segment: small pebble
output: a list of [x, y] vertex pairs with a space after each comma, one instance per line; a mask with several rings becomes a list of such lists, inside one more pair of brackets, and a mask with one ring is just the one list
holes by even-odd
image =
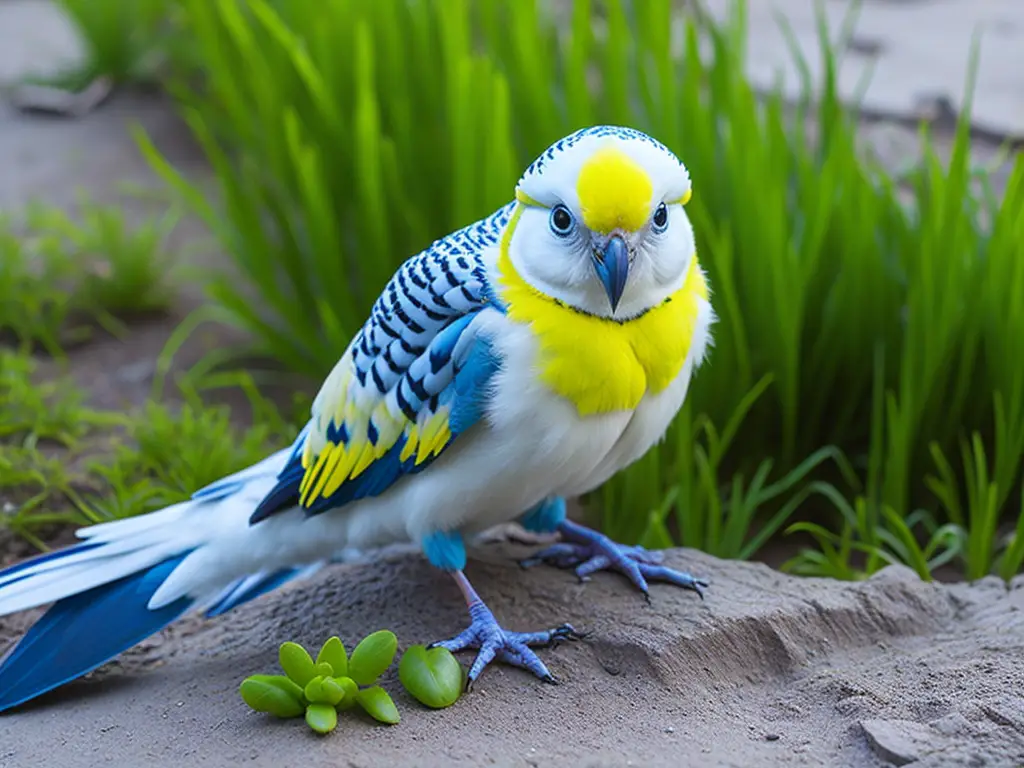
[[765, 740], [771, 742], [776, 741], [780, 739], [780, 735], [775, 733], [769, 733], [765, 735]]
[[670, 734], [674, 733], [675, 730], [673, 726], [669, 726], [664, 729], [664, 733]]

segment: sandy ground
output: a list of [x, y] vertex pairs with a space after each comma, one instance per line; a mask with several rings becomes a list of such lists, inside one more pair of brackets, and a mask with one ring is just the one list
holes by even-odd
[[[249, 711], [235, 692], [244, 674], [275, 671], [275, 648], [288, 639], [314, 647], [336, 632], [349, 647], [371, 630], [394, 629], [401, 647], [453, 634], [466, 620], [456, 586], [417, 555], [394, 553], [375, 563], [353, 563], [334, 567], [304, 584], [291, 585], [215, 621], [187, 619], [97, 673], [0, 719], [0, 766], [38, 766], [58, 755], [61, 766], [132, 765], [223, 766], [245, 764], [275, 766], [673, 765], [730, 766], [822, 765], [1009, 766], [1024, 763], [1024, 577], [1007, 587], [997, 580], [950, 586], [923, 583], [905, 568], [891, 567], [859, 585], [788, 577], [759, 564], [725, 562], [691, 551], [672, 551], [668, 560], [713, 580], [706, 601], [669, 586], [654, 587], [651, 607], [617, 575], [603, 573], [585, 585], [566, 572], [541, 567], [523, 572], [510, 557], [529, 550], [494, 544], [475, 553], [467, 573], [500, 619], [513, 629], [538, 629], [567, 621], [592, 633], [586, 640], [541, 652], [561, 684], [547, 687], [518, 669], [495, 666], [452, 709], [424, 710], [402, 690], [392, 669], [385, 680], [403, 715], [398, 727], [380, 726], [358, 716], [345, 718], [333, 734], [318, 738], [299, 721], [277, 722]], [[25, 617], [0, 622], [0, 638], [18, 630]]]

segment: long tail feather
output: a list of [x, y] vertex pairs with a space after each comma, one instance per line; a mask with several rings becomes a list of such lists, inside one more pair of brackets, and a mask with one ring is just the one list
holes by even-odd
[[196, 493], [193, 499], [142, 516], [100, 524], [78, 531], [83, 543], [33, 558], [0, 571], [0, 616], [43, 605], [53, 605], [0, 664], [0, 713], [91, 671], [175, 620], [190, 608], [206, 608], [206, 616], [217, 616], [295, 579], [305, 578], [328, 561], [310, 557], [308, 543], [296, 562], [291, 562], [273, 530], [249, 526], [250, 513], [273, 485], [294, 446]]
[[154, 592], [185, 556], [181, 555], [167, 560], [142, 572], [73, 595], [56, 602], [22, 639], [0, 666], [0, 713], [16, 706], [89, 672], [174, 621], [192, 605], [192, 599], [182, 598], [157, 610], [150, 610], [147, 606]]
[[327, 562], [321, 561], [309, 566], [286, 568], [271, 572], [262, 572], [245, 577], [232, 584], [219, 595], [205, 611], [205, 617], [210, 618], [219, 616], [242, 604], [269, 592], [294, 579], [303, 579], [307, 578], [324, 566]]

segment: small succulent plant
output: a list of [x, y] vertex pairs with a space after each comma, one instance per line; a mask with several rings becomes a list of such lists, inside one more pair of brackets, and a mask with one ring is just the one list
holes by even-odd
[[389, 694], [375, 682], [391, 664], [397, 651], [397, 638], [390, 630], [380, 630], [369, 635], [356, 646], [349, 657], [340, 639], [334, 635], [325, 642], [314, 660], [304, 647], [294, 642], [284, 642], [279, 649], [279, 663], [285, 675], [252, 675], [243, 681], [240, 687], [241, 698], [253, 709], [283, 718], [305, 716], [306, 723], [316, 732], [325, 734], [336, 728], [338, 712], [360, 707], [376, 720], [389, 724], [399, 723], [400, 715]]
[[[369, 635], [357, 644], [349, 657], [341, 640], [335, 636], [325, 641], [315, 659], [299, 643], [285, 642], [279, 648], [279, 663], [285, 675], [258, 674], [247, 677], [240, 685], [240, 696], [252, 709], [282, 718], [295, 718], [303, 715], [310, 728], [323, 735], [337, 728], [338, 713], [359, 707], [381, 723], [398, 724], [400, 715], [391, 697], [376, 681], [392, 665], [397, 649], [397, 638], [390, 630], [380, 630]], [[450, 706], [459, 698], [465, 686], [465, 669], [449, 651], [440, 647], [428, 649], [421, 645], [412, 645], [403, 655], [399, 665], [399, 681], [411, 695], [425, 706], [436, 709]]]

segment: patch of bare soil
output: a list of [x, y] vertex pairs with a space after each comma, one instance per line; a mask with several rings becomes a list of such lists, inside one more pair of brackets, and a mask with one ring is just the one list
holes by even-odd
[[[349, 647], [368, 632], [387, 626], [398, 634], [401, 648], [454, 634], [467, 619], [455, 584], [415, 554], [397, 553], [330, 568], [305, 583], [290, 585], [214, 621], [188, 617], [109, 666], [0, 720], [0, 766], [40, 766], [59, 753], [63, 766], [126, 765], [280, 766], [671, 765], [729, 766], [822, 765], [1021, 765], [1024, 754], [1024, 577], [1008, 588], [992, 578], [970, 585], [925, 584], [904, 567], [890, 567], [863, 583], [789, 577], [760, 564], [727, 562], [688, 550], [669, 551], [667, 560], [712, 578], [706, 602], [673, 587], [655, 586], [651, 607], [617, 575], [601, 574], [585, 585], [569, 573], [543, 568], [521, 571], [511, 558], [529, 550], [502, 544], [475, 551], [467, 573], [500, 619], [511, 629], [535, 629], [569, 621], [591, 633], [587, 639], [541, 652], [562, 685], [545, 686], [521, 670], [494, 665], [470, 692], [448, 710], [427, 711], [405, 694], [392, 671], [385, 681], [403, 715], [398, 727], [381, 726], [357, 717], [345, 718], [332, 736], [316, 737], [300, 721], [276, 722], [247, 710], [236, 690], [246, 673], [275, 671], [276, 645], [291, 638], [313, 647], [337, 632]], [[24, 628], [27, 616], [0, 621], [0, 644]]]

